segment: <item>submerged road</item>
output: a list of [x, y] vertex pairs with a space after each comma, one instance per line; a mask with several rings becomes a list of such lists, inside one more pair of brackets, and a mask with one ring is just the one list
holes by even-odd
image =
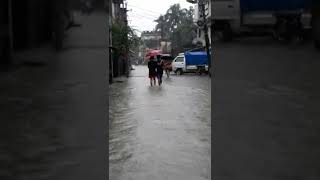
[[211, 179], [211, 89], [210, 78], [193, 74], [179, 76], [173, 75], [169, 78], [164, 77], [163, 84], [161, 87], [157, 86], [151, 87], [147, 78], [148, 70], [146, 66], [137, 66], [131, 74], [130, 78], [120, 83], [110, 85], [109, 114], [110, 119], [109, 126], [109, 176], [111, 180], [163, 180], [167, 179], [174, 180], [183, 180], [187, 179], [198, 180], [202, 180]]

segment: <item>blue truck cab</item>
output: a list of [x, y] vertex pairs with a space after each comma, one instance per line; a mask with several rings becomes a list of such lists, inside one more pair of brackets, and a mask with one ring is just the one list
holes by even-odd
[[198, 52], [190, 52], [180, 53], [172, 62], [172, 68], [173, 72], [180, 75], [180, 74], [192, 72], [198, 72], [201, 70], [208, 72], [208, 56], [206, 52], [202, 51]]

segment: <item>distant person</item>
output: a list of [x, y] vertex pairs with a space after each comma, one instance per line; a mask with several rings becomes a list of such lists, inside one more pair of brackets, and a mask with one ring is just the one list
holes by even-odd
[[155, 86], [156, 84], [156, 76], [157, 74], [156, 70], [157, 66], [157, 62], [155, 60], [153, 56], [151, 56], [149, 61], [148, 64], [149, 73], [150, 85], [153, 86], [153, 82], [152, 84], [153, 81]]
[[165, 60], [164, 63], [164, 68], [168, 79], [170, 77], [170, 73], [171, 63], [167, 60]]
[[161, 86], [162, 82], [162, 78], [164, 69], [164, 64], [163, 60], [159, 59], [157, 61], [157, 77], [159, 86]]

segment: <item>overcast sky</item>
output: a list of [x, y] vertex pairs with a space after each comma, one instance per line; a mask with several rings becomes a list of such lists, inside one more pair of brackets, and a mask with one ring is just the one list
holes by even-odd
[[127, 0], [128, 4], [128, 17], [129, 25], [134, 28], [140, 31], [151, 30], [153, 30], [156, 24], [154, 21], [156, 19], [161, 15], [159, 14], [165, 14], [167, 10], [170, 6], [174, 4], [179, 3], [182, 8], [188, 8], [194, 4], [189, 3], [185, 0]]

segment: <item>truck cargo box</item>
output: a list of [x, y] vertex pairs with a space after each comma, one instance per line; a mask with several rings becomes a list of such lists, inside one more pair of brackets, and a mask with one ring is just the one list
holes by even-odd
[[185, 53], [186, 65], [207, 65], [208, 63], [208, 57], [206, 52], [202, 52], [202, 51], [200, 52], [187, 52]]
[[293, 11], [306, 10], [310, 10], [311, 8], [312, 0], [240, 0], [240, 6], [241, 10], [243, 13], [259, 11]]

